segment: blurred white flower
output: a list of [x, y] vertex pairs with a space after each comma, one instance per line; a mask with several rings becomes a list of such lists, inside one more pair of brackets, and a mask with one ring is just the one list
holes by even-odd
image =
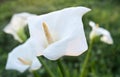
[[27, 18], [31, 16], [34, 16], [34, 14], [30, 14], [30, 13], [23, 12], [23, 13], [14, 14], [11, 19], [10, 23], [4, 28], [4, 32], [5, 32], [9, 34], [13, 35], [14, 39], [20, 42], [23, 42], [26, 38], [27, 40], [27, 38], [24, 33], [24, 28], [27, 24]]
[[106, 43], [109, 44], [113, 44], [113, 40], [111, 36], [109, 31], [103, 28], [99, 27], [99, 25], [94, 23], [93, 21], [90, 21], [89, 24], [92, 28], [92, 31], [90, 33], [90, 38], [91, 40], [95, 38], [97, 36], [101, 36], [100, 39], [101, 41]]
[[37, 57], [38, 56], [42, 55], [44, 56], [51, 60], [55, 60], [60, 58], [61, 57], [65, 55], [66, 56], [77, 56], [81, 54], [87, 50], [88, 48], [84, 32], [82, 20], [82, 16], [89, 11], [90, 11], [90, 9], [85, 7], [70, 7], [72, 8], [67, 8], [62, 10], [53, 12], [43, 15], [30, 17], [28, 20], [28, 25], [30, 32], [30, 38], [32, 41], [30, 42], [34, 49], [35, 49]]
[[25, 44], [19, 46], [12, 50], [13, 51], [9, 53], [7, 62], [6, 67], [6, 69], [9, 69], [16, 70], [22, 73], [23, 72], [28, 69], [31, 71], [39, 69], [41, 66], [41, 65], [34, 52], [33, 53], [34, 50], [31, 45], [26, 42]]

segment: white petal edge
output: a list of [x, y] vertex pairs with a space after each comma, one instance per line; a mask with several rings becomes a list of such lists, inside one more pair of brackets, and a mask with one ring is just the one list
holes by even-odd
[[38, 58], [36, 56], [33, 60], [32, 64], [29, 69], [31, 71], [37, 70], [42, 66]]
[[101, 37], [100, 40], [105, 43], [109, 44], [113, 44], [113, 40], [111, 36], [109, 35], [105, 35]]
[[89, 27], [90, 25], [93, 29], [96, 25], [95, 22], [91, 21], [89, 23]]

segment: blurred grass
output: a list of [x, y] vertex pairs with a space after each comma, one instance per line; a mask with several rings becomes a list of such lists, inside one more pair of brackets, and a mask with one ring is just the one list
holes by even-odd
[[[1, 1], [0, 2], [0, 77], [30, 77], [31, 74], [28, 72], [21, 74], [20, 73], [15, 71], [11, 71], [5, 70], [5, 66], [7, 58], [7, 54], [15, 47], [20, 44], [18, 42], [14, 40], [12, 36], [4, 33], [3, 30], [3, 29], [7, 24], [10, 20], [12, 15], [15, 13], [24, 12], [28, 12], [38, 14], [42, 14], [57, 10], [72, 6], [84, 6], [88, 7], [92, 9], [92, 11], [87, 14], [83, 17], [84, 26], [87, 38], [88, 42], [89, 41], [88, 37], [91, 29], [88, 25], [88, 22], [91, 20], [95, 21], [95, 22], [101, 24], [99, 25], [109, 30], [114, 40], [114, 45], [108, 45], [101, 42], [96, 42], [94, 45], [90, 62], [88, 65], [90, 67], [88, 72], [89, 72], [88, 76], [91, 77], [120, 77], [120, 43], [120, 27], [119, 29], [120, 21], [120, 1], [118, 0], [3, 0]], [[69, 67], [71, 74], [70, 76], [75, 77], [77, 77], [77, 75], [79, 72], [80, 66], [83, 61], [86, 54], [85, 52], [84, 54], [79, 57], [64, 57], [65, 62], [63, 63], [68, 66], [70, 66]], [[56, 67], [57, 69], [56, 62], [50, 63], [52, 62], [48, 62], [52, 71], [56, 73], [56, 76], [59, 75], [52, 67], [52, 65]], [[45, 71], [42, 67], [39, 72], [42, 77], [47, 76]]]

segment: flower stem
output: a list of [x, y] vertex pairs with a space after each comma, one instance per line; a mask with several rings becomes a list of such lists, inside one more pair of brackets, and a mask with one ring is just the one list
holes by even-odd
[[41, 63], [44, 67], [46, 71], [47, 71], [50, 76], [51, 77], [56, 77], [54, 75], [48, 66], [42, 59], [40, 56], [39, 59]]
[[63, 64], [62, 65], [62, 60], [60, 59], [56, 61], [58, 62], [57, 63], [60, 70], [62, 74], [62, 77], [67, 77], [67, 74], [65, 70], [66, 70]]
[[87, 68], [86, 70], [88, 63], [91, 53], [92, 48], [93, 40], [90, 40], [89, 47], [89, 48], [86, 55], [84, 62], [82, 65], [81, 73], [80, 73], [79, 77], [86, 77], [85, 74], [86, 76], [86, 72]]
[[36, 71], [32, 71], [32, 72], [34, 76], [35, 77], [40, 77], [40, 76]]

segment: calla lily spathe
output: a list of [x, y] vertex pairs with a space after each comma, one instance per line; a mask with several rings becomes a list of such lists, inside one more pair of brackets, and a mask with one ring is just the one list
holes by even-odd
[[42, 55], [51, 60], [56, 60], [65, 55], [66, 56], [77, 56], [81, 54], [87, 50], [88, 48], [87, 44], [83, 27], [82, 18], [83, 15], [89, 11], [90, 11], [90, 9], [85, 7], [69, 7], [71, 8], [66, 8], [62, 10], [57, 11], [42, 15], [38, 16], [33, 16], [28, 19], [28, 25], [30, 32], [30, 39], [32, 40], [31, 44], [34, 46], [36, 53], [38, 56]]
[[6, 69], [11, 69], [9, 70], [13, 69], [11, 70], [16, 70], [22, 73], [23, 72], [27, 70], [28, 69], [31, 71], [39, 69], [41, 66], [41, 64], [37, 58], [35, 53], [33, 51], [35, 50], [32, 48], [32, 44], [31, 46], [29, 42], [29, 45], [27, 41], [25, 44], [19, 46], [12, 50], [13, 51], [9, 53], [7, 62], [6, 67]]
[[106, 43], [109, 44], [113, 44], [113, 40], [111, 36], [109, 31], [105, 29], [98, 26], [98, 24], [96, 24], [92, 21], [90, 21], [89, 24], [92, 28], [92, 31], [90, 33], [90, 38], [91, 40], [95, 38], [97, 36], [101, 36], [100, 39], [101, 41]]
[[[14, 39], [20, 42], [22, 42], [25, 40], [22, 40], [27, 38], [24, 36], [24, 31], [23, 33], [24, 29], [24, 28], [27, 24], [27, 18], [31, 16], [34, 16], [34, 14], [30, 14], [30, 13], [23, 12], [23, 13], [14, 14], [11, 19], [10, 23], [4, 28], [4, 32], [5, 32], [9, 34], [13, 35]], [[21, 31], [22, 34], [20, 34]]]

